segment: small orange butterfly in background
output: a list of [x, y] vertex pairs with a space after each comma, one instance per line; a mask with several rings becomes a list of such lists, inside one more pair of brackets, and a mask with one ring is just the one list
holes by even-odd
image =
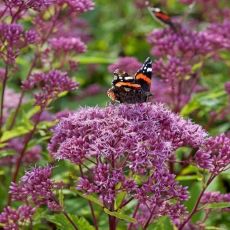
[[161, 24], [162, 22], [165, 26], [165, 24], [169, 26], [176, 32], [177, 30], [176, 25], [172, 22], [172, 18], [165, 12], [163, 12], [160, 8], [152, 7], [149, 6], [148, 9], [153, 18], [160, 22]]

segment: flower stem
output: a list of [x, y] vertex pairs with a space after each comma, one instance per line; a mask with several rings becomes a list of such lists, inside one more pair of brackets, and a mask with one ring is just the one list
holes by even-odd
[[[135, 209], [133, 214], [133, 218], [135, 218], [138, 210], [140, 206], [140, 203], [138, 203]], [[131, 230], [133, 225], [133, 223], [130, 223], [128, 227], [128, 230]]]
[[5, 70], [4, 78], [3, 81], [2, 86], [1, 97], [0, 112], [0, 136], [1, 134], [2, 127], [3, 121], [3, 117], [4, 101], [4, 97], [6, 85], [7, 80], [8, 76], [8, 63], [6, 63]]
[[190, 220], [196, 212], [198, 208], [200, 201], [205, 191], [209, 185], [213, 180], [216, 177], [212, 175], [211, 174], [206, 184], [202, 190], [198, 198], [194, 207], [193, 208], [193, 209], [189, 215], [186, 219], [180, 226], [178, 229], [178, 230], [182, 230], [184, 227]]
[[146, 230], [153, 216], [155, 209], [156, 208], [153, 208], [148, 219], [143, 228], [143, 230]]
[[[9, 126], [9, 130], [11, 130], [13, 127], [16, 121], [16, 118], [20, 109], [23, 99], [25, 92], [26, 91], [22, 90], [20, 96], [15, 112], [11, 123]], [[26, 79], [28, 79], [31, 74], [33, 69], [35, 66], [38, 56], [39, 55], [35, 55], [34, 59], [33, 60], [29, 70], [27, 74]]]
[[75, 230], [78, 230], [78, 228], [69, 216], [66, 212], [66, 211], [63, 210], [62, 212], [66, 218], [72, 225]]
[[112, 216], [109, 215], [109, 230], [116, 230], [116, 217]]
[[[98, 226], [97, 219], [95, 215], [94, 209], [91, 201], [88, 201], [88, 202], [91, 212], [94, 224], [95, 229], [98, 230], [99, 229]], [[80, 173], [82, 178], [84, 176], [83, 173], [83, 171], [81, 165], [79, 165]]]
[[[30, 133], [25, 137], [25, 140], [24, 145], [22, 149], [19, 154], [19, 158], [17, 160], [15, 164], [15, 169], [13, 173], [12, 179], [12, 183], [13, 182], [15, 183], [17, 180], [18, 175], [21, 164], [25, 153], [28, 146], [29, 142], [33, 136], [37, 128], [38, 123], [39, 124], [41, 113], [42, 115], [43, 109], [41, 109], [34, 123], [34, 126]], [[12, 204], [11, 203], [11, 196], [9, 195], [8, 201], [8, 205]]]

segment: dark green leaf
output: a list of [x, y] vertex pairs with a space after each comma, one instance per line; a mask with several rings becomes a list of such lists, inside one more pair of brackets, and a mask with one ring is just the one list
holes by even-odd
[[160, 217], [157, 221], [150, 225], [148, 229], [159, 230], [176, 230], [176, 228], [172, 223], [170, 220], [170, 218], [166, 216], [162, 216], [164, 217]]

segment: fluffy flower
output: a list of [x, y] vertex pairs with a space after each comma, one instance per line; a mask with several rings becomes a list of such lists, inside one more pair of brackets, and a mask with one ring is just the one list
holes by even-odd
[[188, 59], [188, 60], [198, 55], [205, 55], [210, 52], [211, 48], [209, 43], [206, 39], [206, 37], [201, 33], [189, 30], [187, 28], [181, 27], [180, 32], [175, 32], [169, 28], [157, 30], [155, 30], [151, 33], [149, 35], [147, 39], [150, 44], [154, 47], [152, 48], [151, 53], [155, 56], [159, 57], [163, 57], [169, 55], [173, 57], [180, 57], [184, 59], [182, 60]]
[[21, 11], [27, 9], [31, 8], [37, 11], [39, 11], [43, 10], [49, 6], [53, 3], [53, 0], [6, 0], [5, 3], [7, 6], [11, 8], [16, 7], [20, 7]]
[[49, 42], [52, 48], [53, 49], [57, 52], [66, 52], [64, 53], [71, 52], [82, 53], [86, 52], [86, 46], [82, 41], [80, 38], [74, 37], [60, 37], [58, 38], [51, 38]]
[[25, 90], [29, 90], [34, 88], [37, 87], [40, 92], [36, 93], [35, 96], [36, 104], [42, 106], [44, 106], [49, 100], [53, 100], [54, 99], [61, 93], [65, 91], [69, 91], [73, 90], [77, 88], [78, 84], [70, 79], [67, 74], [67, 73], [56, 70], [53, 70], [47, 73], [36, 73], [30, 76], [29, 79], [24, 81], [21, 87]]
[[200, 202], [203, 204], [213, 203], [224, 202], [230, 202], [230, 193], [224, 194], [219, 193], [221, 192], [205, 192], [202, 197]]
[[109, 106], [105, 108], [83, 108], [76, 112], [61, 120], [54, 130], [54, 134], [49, 145], [49, 150], [53, 157], [57, 159], [65, 159], [70, 161], [83, 167], [87, 162], [91, 162], [92, 167], [86, 171], [77, 183], [77, 189], [81, 190], [87, 193], [96, 193], [103, 200], [104, 204], [109, 206], [114, 200], [117, 194], [121, 191], [127, 192], [127, 199], [135, 199], [142, 203], [147, 202], [158, 204], [165, 201], [170, 206], [172, 198], [179, 201], [186, 200], [188, 196], [186, 187], [182, 187], [175, 179], [175, 175], [169, 173], [167, 161], [177, 148], [184, 146], [190, 146], [195, 148], [203, 144], [206, 134], [201, 127], [183, 119], [167, 110], [164, 106], [148, 103], [127, 105], [123, 104], [116, 106]]
[[230, 16], [229, 8], [222, 4], [222, 2], [217, 0], [179, 0], [183, 3], [186, 4], [190, 4], [195, 3], [194, 5], [196, 10], [196, 8], [203, 20], [212, 22], [221, 21], [226, 18]]
[[153, 69], [154, 74], [161, 77], [163, 79], [171, 84], [174, 82], [174, 84], [182, 79], [185, 79], [188, 74], [191, 74], [191, 66], [188, 65], [178, 58], [170, 56], [166, 62], [162, 59], [160, 59], [154, 62]]
[[229, 138], [223, 134], [215, 137], [211, 137], [206, 140], [205, 144], [200, 147], [195, 156], [195, 160], [198, 166], [202, 168], [208, 169], [211, 173], [217, 174], [225, 170], [229, 167], [230, 161], [230, 138]]
[[116, 193], [115, 189], [114, 189], [116, 185], [125, 181], [125, 177], [120, 169], [115, 170], [111, 170], [110, 165], [108, 164], [99, 164], [94, 168], [93, 173], [94, 177], [93, 179], [94, 183], [92, 183], [88, 181], [88, 185], [86, 182], [83, 178], [80, 181], [77, 187], [81, 190], [88, 191], [88, 188], [91, 188], [91, 192], [95, 192], [100, 194], [100, 198], [106, 203], [111, 203], [115, 198]]
[[58, 0], [58, 3], [61, 4], [67, 4], [69, 6], [72, 11], [80, 13], [85, 13], [83, 12], [89, 11], [94, 9], [94, 5], [95, 5], [93, 1], [91, 0]]
[[[49, 146], [49, 148], [54, 157], [59, 158], [63, 158], [62, 151], [60, 151], [62, 145], [70, 141], [70, 138], [80, 138], [87, 144], [84, 149], [81, 144], [81, 151], [82, 151], [89, 156], [94, 155], [103, 155], [108, 157], [113, 153], [118, 157], [129, 149], [133, 153], [132, 157], [137, 157], [141, 154], [138, 150], [142, 148], [145, 153], [152, 152], [152, 154], [157, 154], [156, 149], [165, 153], [158, 155], [163, 157], [167, 152], [168, 156], [175, 148], [185, 145], [196, 147], [203, 143], [206, 133], [202, 130], [200, 126], [196, 125], [189, 121], [184, 120], [167, 110], [161, 105], [157, 105], [146, 103], [145, 104], [123, 105], [117, 106], [110, 106], [106, 108], [92, 108], [82, 109], [76, 113], [61, 121], [54, 130], [54, 135]], [[139, 154], [135, 155], [137, 149]]]
[[203, 34], [206, 38], [207, 41], [212, 45], [213, 49], [230, 49], [230, 20], [226, 20], [222, 23], [212, 23], [203, 33]]
[[152, 87], [152, 91], [154, 95], [153, 100], [170, 104], [175, 111], [179, 111], [185, 104], [188, 100], [193, 90], [188, 90], [188, 87], [192, 85], [193, 80], [192, 73], [192, 69], [190, 65], [184, 62], [179, 58], [169, 56], [166, 61], [162, 58], [154, 62], [153, 67], [153, 72], [155, 77], [153, 81]]
[[115, 70], [118, 69], [122, 70], [130, 74], [134, 74], [141, 66], [141, 64], [136, 58], [132, 57], [120, 57], [117, 62], [113, 64], [109, 65], [108, 70], [109, 72], [114, 73]]
[[28, 222], [33, 215], [36, 209], [26, 205], [22, 205], [24, 206], [21, 206], [16, 209], [14, 209], [8, 206], [9, 207], [4, 208], [3, 212], [0, 215], [0, 222], [5, 230], [15, 230], [19, 229], [27, 222]]
[[1, 48], [0, 55], [2, 55], [6, 61], [10, 63], [14, 63], [15, 59], [16, 58], [18, 54], [20, 49], [36, 42], [38, 38], [36, 33], [34, 30], [24, 31], [23, 26], [19, 24], [8, 24], [2, 23], [4, 24], [0, 24], [0, 46]]
[[10, 189], [10, 193], [12, 197], [13, 200], [28, 202], [32, 201], [35, 205], [48, 205], [50, 201], [51, 202], [55, 202], [53, 191], [56, 187], [56, 184], [49, 178], [51, 178], [52, 168], [47, 166], [48, 167], [44, 167], [34, 168], [33, 170], [26, 172], [26, 173], [20, 180], [18, 184], [14, 183], [11, 183]]
[[21, 46], [24, 45], [24, 46], [26, 45], [22, 43], [28, 42], [25, 44], [30, 43], [28, 44], [33, 43], [36, 41], [37, 33], [33, 30], [28, 31], [24, 31], [23, 26], [19, 24], [0, 24], [0, 33], [1, 41], [6, 41], [11, 45], [20, 44]]

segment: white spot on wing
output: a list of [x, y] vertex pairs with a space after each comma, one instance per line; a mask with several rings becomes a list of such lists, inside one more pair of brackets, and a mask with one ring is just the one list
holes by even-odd
[[128, 76], [123, 79], [127, 80], [131, 80], [135, 79], [131, 76]]
[[151, 72], [152, 70], [152, 68], [147, 68], [147, 72]]

